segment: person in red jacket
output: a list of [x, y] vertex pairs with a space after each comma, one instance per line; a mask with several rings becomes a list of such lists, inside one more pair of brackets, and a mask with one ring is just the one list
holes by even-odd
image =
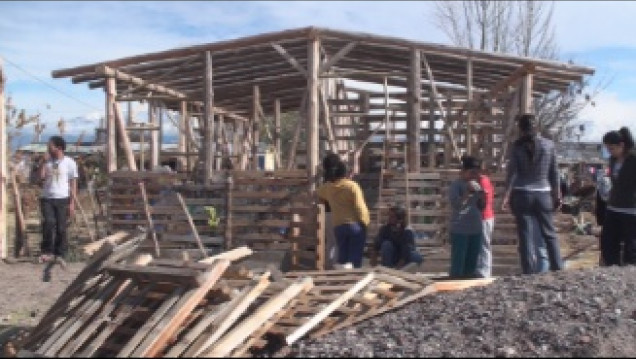
[[[476, 271], [476, 276], [482, 278], [489, 278], [492, 274], [492, 257], [491, 244], [494, 227], [495, 216], [494, 211], [494, 188], [489, 177], [485, 174], [484, 174], [482, 169], [475, 169], [475, 177], [477, 178], [480, 185], [485, 193], [485, 207], [482, 211], [482, 223], [483, 229], [482, 244], [478, 259]], [[482, 168], [482, 164], [480, 163], [480, 168]]]

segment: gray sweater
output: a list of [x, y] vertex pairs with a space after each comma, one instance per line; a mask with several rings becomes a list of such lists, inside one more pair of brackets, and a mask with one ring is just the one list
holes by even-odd
[[449, 189], [449, 199], [451, 206], [451, 213], [450, 232], [457, 234], [478, 234], [482, 233], [482, 210], [485, 206], [485, 196], [484, 191], [476, 192], [464, 203], [462, 200], [468, 191], [468, 185], [466, 181], [459, 179], [452, 182]]

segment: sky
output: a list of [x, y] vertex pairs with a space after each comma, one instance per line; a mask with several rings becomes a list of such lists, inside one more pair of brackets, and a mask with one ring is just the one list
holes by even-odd
[[[104, 111], [104, 94], [99, 90], [90, 90], [85, 84], [73, 85], [69, 79], [51, 79], [51, 71], [133, 55], [299, 27], [320, 26], [343, 30], [366, 32], [428, 42], [449, 44], [449, 40], [434, 22], [434, 2], [420, 1], [215, 1], [67, 2], [1, 1], [0, 6], [0, 53], [8, 79], [7, 90], [15, 106], [27, 109], [27, 114], [41, 113], [46, 126], [45, 136], [55, 130], [57, 121], [63, 117], [67, 123], [67, 134], [71, 138], [85, 130], [89, 136]], [[593, 67], [597, 70], [591, 82], [605, 85], [594, 100], [595, 107], [588, 106], [581, 114], [579, 121], [588, 124], [584, 140], [599, 141], [605, 132], [628, 124], [636, 133], [636, 26], [633, 20], [636, 10], [636, 2], [610, 1], [556, 1], [553, 18], [561, 60]], [[32, 134], [28, 126], [21, 141], [29, 141]]]

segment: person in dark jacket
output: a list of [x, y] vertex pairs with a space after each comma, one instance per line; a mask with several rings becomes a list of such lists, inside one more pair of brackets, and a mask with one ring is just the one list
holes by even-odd
[[[521, 136], [515, 141], [510, 153], [510, 157], [507, 169], [507, 191], [501, 208], [507, 210], [509, 203], [516, 220], [519, 242], [519, 253], [523, 274], [534, 274], [537, 267], [536, 247], [545, 244], [550, 264], [550, 271], [562, 270], [564, 266], [560, 251], [560, 247], [553, 220], [555, 210], [561, 207], [561, 195], [554, 143], [538, 134], [534, 129], [534, 115], [526, 114], [519, 117], [518, 126]], [[535, 226], [541, 233], [541, 243], [535, 243], [537, 235]]]
[[410, 263], [415, 263], [419, 265], [422, 263], [422, 257], [417, 251], [415, 243], [415, 233], [412, 229], [408, 227], [408, 221], [406, 209], [398, 206], [394, 206], [389, 210], [388, 223], [380, 228], [379, 233], [375, 241], [375, 253], [379, 253], [381, 257], [381, 265], [390, 268], [399, 268]]
[[[606, 266], [621, 265], [636, 265], [636, 151], [634, 147], [634, 140], [629, 130], [625, 127], [617, 131], [611, 131], [604, 136], [603, 142], [611, 156], [609, 170], [612, 184], [606, 210], [601, 237], [601, 250], [603, 262]], [[624, 247], [621, 259], [621, 243]]]

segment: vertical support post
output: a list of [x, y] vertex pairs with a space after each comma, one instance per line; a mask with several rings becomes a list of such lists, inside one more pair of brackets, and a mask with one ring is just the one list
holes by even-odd
[[133, 103], [132, 101], [128, 101], [127, 104], [127, 125], [131, 127], [134, 121], [134, 112]]
[[232, 196], [234, 188], [233, 178], [231, 172], [228, 172], [228, 176], [226, 180], [225, 217], [225, 226], [224, 230], [225, 244], [225, 249], [229, 250], [233, 248], [232, 237], [233, 224], [232, 215], [233, 197]]
[[409, 109], [408, 114], [407, 130], [408, 134], [408, 168], [413, 172], [419, 172], [421, 164], [420, 136], [421, 118], [421, 54], [419, 50], [412, 48], [410, 57], [411, 63], [408, 85], [408, 105]]
[[153, 101], [148, 101], [148, 107], [149, 105], [148, 111], [149, 119], [148, 117], [149, 126], [153, 128], [150, 132], [150, 162], [149, 169], [153, 170], [154, 168], [159, 166], [159, 152], [160, 154], [159, 131], [153, 129], [159, 125], [157, 115], [158, 105]]
[[280, 100], [276, 99], [274, 103], [274, 109], [275, 131], [274, 135], [275, 151], [275, 166], [276, 170], [281, 169], [282, 165], [281, 150], [282, 150], [281, 143], [281, 109]]
[[164, 118], [166, 115], [165, 111], [167, 110], [165, 104], [161, 103], [161, 104], [158, 108], [159, 113], [158, 114], [158, 128], [157, 135], [158, 139], [157, 152], [157, 166], [161, 166], [161, 155], [163, 147], [163, 138]]
[[252, 111], [252, 137], [253, 141], [252, 146], [252, 170], [259, 170], [259, 161], [258, 154], [259, 150], [260, 134], [260, 120], [258, 110], [259, 105], [260, 107], [260, 91], [258, 86], [253, 86]]
[[473, 94], [473, 72], [472, 59], [469, 58], [467, 64], [467, 102], [468, 100], [466, 131], [466, 152], [468, 155], [472, 155], [472, 142], [473, 144], [472, 134], [473, 112], [475, 108], [472, 103], [474, 97]]
[[435, 164], [437, 151], [435, 140], [436, 131], [435, 130], [435, 113], [436, 109], [435, 100], [433, 97], [435, 95], [431, 92], [429, 96], [429, 117], [428, 132], [427, 136], [428, 140], [428, 168], [431, 169], [435, 168]]
[[533, 73], [527, 73], [522, 80], [521, 86], [520, 113], [523, 114], [532, 114], [533, 112], [532, 103]]
[[217, 149], [216, 156], [217, 156], [216, 163], [216, 170], [221, 170], [223, 166], [224, 156], [226, 153], [229, 154], [229, 150], [227, 148], [227, 141], [223, 140], [227, 138], [226, 134], [225, 121], [223, 114], [219, 114], [217, 117], [216, 142]]
[[202, 149], [204, 153], [203, 159], [204, 165], [204, 175], [203, 182], [208, 184], [211, 180], [213, 175], [213, 161], [215, 150], [212, 140], [214, 137], [214, 101], [213, 80], [212, 57], [210, 51], [206, 51], [205, 56], [205, 92], [204, 109], [203, 124], [204, 132]]
[[317, 215], [316, 228], [317, 239], [316, 250], [317, 254], [317, 258], [316, 269], [320, 271], [326, 270], [326, 264], [328, 256], [328, 250], [326, 244], [326, 232], [327, 232], [325, 220], [325, 208], [324, 204], [318, 203], [316, 206]]
[[2, 60], [0, 57], [0, 173], [0, 255], [1, 259], [7, 258], [8, 254], [7, 220], [7, 180], [8, 176], [7, 169], [7, 149], [6, 119], [5, 88], [6, 79], [4, 75]]
[[[444, 144], [444, 163], [443, 165], [445, 169], [448, 169], [450, 166], [452, 155], [452, 146], [451, 142], [452, 140], [449, 134], [445, 134], [444, 139], [445, 137]], [[452, 118], [453, 101], [452, 97], [453, 96], [449, 94], [447, 98], [447, 116], [449, 119]], [[447, 126], [453, 126], [454, 121], [450, 121]]]
[[307, 69], [307, 89], [308, 93], [307, 102], [306, 122], [307, 126], [307, 140], [306, 144], [307, 152], [307, 174], [310, 181], [309, 187], [310, 191], [316, 190], [317, 171], [319, 159], [318, 158], [318, 144], [319, 138], [318, 134], [319, 122], [319, 108], [318, 104], [319, 86], [319, 81], [318, 77], [319, 73], [320, 55], [320, 40], [316, 37], [308, 41], [308, 52], [307, 56], [308, 60]]
[[106, 93], [106, 114], [107, 122], [106, 126], [107, 136], [106, 152], [107, 172], [110, 173], [117, 170], [117, 135], [114, 110], [115, 99], [117, 90], [116, 89], [116, 79], [113, 77], [107, 77], [105, 89]]
[[189, 161], [190, 157], [189, 149], [190, 145], [187, 136], [188, 126], [188, 122], [187, 101], [180, 101], [180, 120], [179, 124], [180, 128], [178, 142], [178, 152], [182, 154], [184, 153], [188, 155], [184, 156], [179, 156], [177, 165], [178, 167], [178, 171], [182, 171], [186, 170], [189, 171]]

